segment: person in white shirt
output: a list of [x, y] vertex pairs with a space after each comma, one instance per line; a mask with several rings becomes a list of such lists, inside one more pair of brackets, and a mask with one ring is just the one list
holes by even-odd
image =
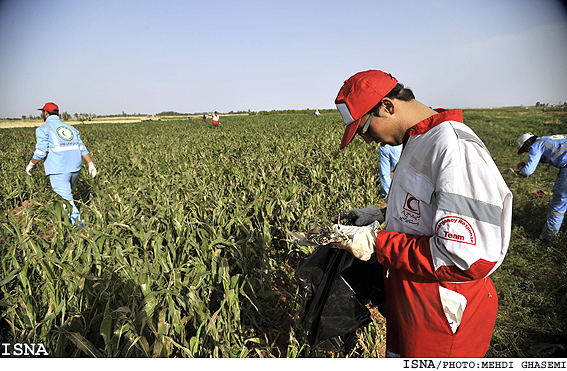
[[214, 128], [218, 128], [220, 122], [220, 118], [217, 111], [215, 111], [212, 118], [213, 122], [213, 126]]
[[376, 221], [369, 225], [357, 226], [334, 225], [333, 229], [348, 237], [347, 241], [333, 243], [333, 247], [349, 250], [357, 258], [368, 261], [373, 255], [383, 267], [386, 292], [387, 356], [408, 357], [483, 357], [488, 350], [497, 314], [498, 297], [489, 275], [500, 266], [507, 252], [511, 233], [512, 195], [488, 151], [478, 136], [464, 124], [461, 110], [433, 109], [415, 99], [413, 92], [402, 85], [390, 74], [377, 70], [369, 70], [352, 75], [342, 86], [335, 101], [346, 125], [340, 148], [345, 148], [358, 132], [367, 143], [375, 142], [404, 146], [390, 186], [384, 228]]

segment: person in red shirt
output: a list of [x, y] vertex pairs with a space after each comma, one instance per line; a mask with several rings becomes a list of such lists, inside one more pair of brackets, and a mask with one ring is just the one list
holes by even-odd
[[214, 128], [218, 128], [220, 119], [217, 111], [215, 111], [212, 118], [213, 122], [213, 126]]
[[333, 225], [334, 231], [347, 237], [347, 241], [334, 243], [333, 247], [349, 250], [359, 259], [367, 260], [374, 256], [383, 267], [386, 292], [387, 357], [483, 357], [488, 350], [496, 318], [498, 301], [496, 290], [489, 276], [500, 266], [507, 252], [511, 231], [512, 195], [488, 151], [478, 136], [464, 124], [461, 110], [433, 109], [415, 99], [414, 94], [389, 74], [378, 70], [358, 72], [345, 82], [334, 101], [346, 125], [340, 148], [344, 149], [358, 132], [367, 143], [376, 142], [403, 146], [402, 154], [393, 175], [383, 230], [378, 220], [370, 225], [356, 226]]

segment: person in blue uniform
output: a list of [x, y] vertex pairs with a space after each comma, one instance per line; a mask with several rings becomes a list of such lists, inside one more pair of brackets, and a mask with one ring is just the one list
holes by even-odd
[[527, 163], [523, 162], [519, 163], [518, 167], [521, 176], [528, 176], [534, 173], [539, 163], [548, 163], [555, 167], [560, 169], [552, 190], [553, 194], [548, 208], [547, 219], [540, 236], [541, 240], [552, 241], [556, 237], [562, 224], [567, 207], [567, 135], [563, 134], [542, 137], [538, 137], [530, 133], [525, 133], [518, 140], [520, 147], [518, 154], [528, 152], [529, 156]]
[[379, 152], [380, 166], [380, 180], [382, 189], [381, 190], [381, 196], [387, 197], [390, 188], [391, 180], [391, 173], [396, 166], [400, 158], [402, 150], [403, 145], [398, 145], [394, 146], [386, 144], [381, 144]]
[[69, 216], [73, 224], [84, 226], [79, 212], [73, 200], [72, 188], [78, 178], [82, 165], [82, 157], [87, 161], [89, 174], [94, 178], [97, 172], [89, 153], [81, 138], [78, 130], [60, 120], [58, 106], [54, 103], [48, 102], [40, 109], [45, 123], [36, 129], [36, 147], [33, 155], [26, 169], [26, 173], [31, 176], [31, 171], [39, 161], [44, 161], [45, 174], [49, 176], [52, 189], [64, 199], [70, 202], [73, 208]]

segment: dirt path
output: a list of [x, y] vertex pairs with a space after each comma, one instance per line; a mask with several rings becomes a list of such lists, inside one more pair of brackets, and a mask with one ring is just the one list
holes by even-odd
[[[137, 123], [148, 120], [148, 116], [137, 116], [133, 117], [98, 117], [91, 120], [93, 121], [84, 121], [82, 124], [118, 123]], [[43, 124], [43, 120], [0, 120], [0, 129], [32, 127], [38, 127]], [[175, 119], [187, 119], [188, 116], [180, 115], [182, 116], [159, 116], [160, 120]], [[81, 124], [76, 118], [71, 118], [71, 119], [63, 121], [71, 125], [76, 125]], [[203, 116], [191, 114], [189, 116], [193, 118], [194, 120]], [[224, 114], [221, 116], [233, 116], [244, 115], [246, 114]]]
[[[0, 129], [12, 128], [31, 127], [38, 127], [45, 123], [41, 120], [0, 120]], [[141, 122], [141, 117], [134, 117], [130, 118], [126, 117], [127, 118], [98, 118], [91, 121], [86, 121], [82, 124], [89, 124], [112, 123], [134, 123]], [[73, 125], [81, 124], [80, 122], [74, 119], [64, 121], [68, 123], [68, 124]]]

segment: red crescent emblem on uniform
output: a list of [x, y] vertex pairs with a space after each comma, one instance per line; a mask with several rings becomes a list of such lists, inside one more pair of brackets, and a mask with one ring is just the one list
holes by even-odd
[[406, 198], [403, 209], [415, 214], [420, 215], [420, 201], [410, 194], [408, 193], [406, 196]]
[[[408, 197], [406, 201], [406, 207], [412, 211], [417, 212], [418, 210], [419, 205], [418, 201], [415, 197], [411, 196], [413, 197]], [[415, 203], [415, 207], [411, 205]]]

